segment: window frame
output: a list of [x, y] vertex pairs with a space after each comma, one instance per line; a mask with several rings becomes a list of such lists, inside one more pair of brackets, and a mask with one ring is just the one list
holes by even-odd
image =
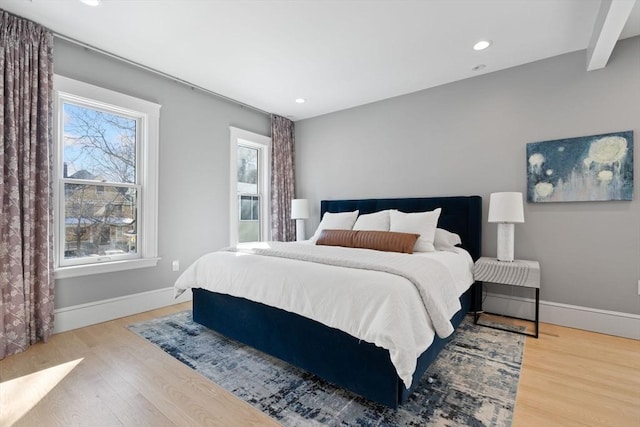
[[[54, 234], [54, 272], [56, 279], [127, 270], [155, 266], [159, 262], [157, 244], [157, 224], [159, 124], [160, 105], [144, 100], [107, 89], [58, 75], [54, 75], [54, 148], [53, 152]], [[137, 231], [136, 254], [108, 255], [88, 259], [69, 262], [64, 260], [65, 207], [64, 202], [64, 151], [62, 147], [64, 128], [62, 124], [64, 117], [63, 104], [66, 102], [136, 119], [136, 182], [132, 187], [136, 188], [137, 206]], [[101, 186], [131, 186], [130, 184], [106, 183], [86, 180], [81, 184]]]
[[[241, 195], [237, 189], [237, 149], [239, 145], [257, 149], [258, 151], [258, 194], [260, 202], [260, 241], [267, 241], [271, 238], [270, 215], [270, 189], [271, 167], [271, 138], [266, 136], [230, 126], [230, 240], [230, 245], [234, 246], [238, 244], [239, 236], [238, 230], [240, 221], [239, 200], [238, 196]], [[255, 196], [252, 194], [243, 194], [243, 195]]]

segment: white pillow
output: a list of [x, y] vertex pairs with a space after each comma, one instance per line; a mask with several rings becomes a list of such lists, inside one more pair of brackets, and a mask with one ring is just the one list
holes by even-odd
[[437, 251], [451, 251], [455, 252], [454, 248], [461, 243], [461, 239], [459, 235], [448, 231], [441, 228], [437, 228], [435, 232], [434, 241], [434, 246]]
[[337, 213], [325, 212], [321, 221], [316, 231], [310, 240], [315, 243], [324, 229], [338, 229], [351, 230], [358, 216], [359, 212], [358, 210], [350, 212], [343, 212]]
[[389, 231], [390, 227], [390, 215], [389, 210], [385, 210], [369, 214], [364, 214], [359, 216], [356, 221], [352, 230], [384, 231]]
[[405, 213], [395, 210], [390, 211], [390, 231], [394, 232], [413, 233], [420, 235], [414, 247], [414, 252], [431, 252], [435, 251], [434, 242], [438, 219], [441, 212], [441, 207], [432, 211], [415, 213]]

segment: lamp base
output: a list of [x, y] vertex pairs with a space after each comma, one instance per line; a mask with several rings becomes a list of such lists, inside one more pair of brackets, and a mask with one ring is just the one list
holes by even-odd
[[296, 240], [298, 241], [302, 241], [306, 240], [305, 238], [304, 219], [296, 219]]
[[514, 223], [498, 223], [497, 234], [497, 258], [499, 261], [514, 262]]

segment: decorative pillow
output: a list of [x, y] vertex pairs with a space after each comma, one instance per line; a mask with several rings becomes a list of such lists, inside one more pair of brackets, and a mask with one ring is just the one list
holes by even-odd
[[453, 251], [453, 247], [454, 248], [462, 243], [459, 235], [448, 231], [441, 228], [437, 228], [435, 232], [434, 241], [434, 246], [437, 251]]
[[321, 232], [317, 240], [316, 241], [316, 245], [336, 246], [349, 247], [353, 247], [354, 238], [358, 231], [349, 230], [323, 229]]
[[416, 234], [392, 232], [384, 231], [356, 231], [357, 233], [354, 239], [354, 247], [359, 248], [372, 249], [381, 251], [396, 252], [412, 254], [414, 250], [415, 244], [420, 235]]
[[321, 221], [316, 231], [310, 240], [313, 242], [317, 241], [323, 229], [334, 229], [351, 230], [358, 216], [359, 212], [358, 210], [350, 212], [343, 212], [337, 213], [325, 212]]
[[434, 242], [438, 219], [441, 212], [441, 207], [432, 211], [413, 213], [406, 213], [395, 210], [390, 211], [390, 231], [395, 232], [412, 233], [420, 235], [414, 247], [414, 252], [431, 252], [435, 251]]
[[380, 231], [352, 230], [339, 230], [323, 229], [316, 243], [318, 245], [338, 246], [347, 247], [369, 249], [391, 252], [396, 252], [412, 254], [414, 247], [419, 235], [415, 234]]
[[390, 215], [389, 210], [385, 210], [369, 214], [363, 214], [358, 217], [353, 227], [353, 230], [362, 230], [385, 231], [389, 231], [390, 227]]

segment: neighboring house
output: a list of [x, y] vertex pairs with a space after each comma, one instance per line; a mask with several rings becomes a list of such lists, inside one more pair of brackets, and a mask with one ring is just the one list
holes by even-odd
[[[65, 189], [65, 258], [106, 255], [136, 251], [136, 224], [135, 201], [128, 193], [127, 188], [104, 185], [66, 184]], [[85, 170], [80, 170], [69, 176], [69, 178], [94, 181], [98, 182], [102, 180]]]

